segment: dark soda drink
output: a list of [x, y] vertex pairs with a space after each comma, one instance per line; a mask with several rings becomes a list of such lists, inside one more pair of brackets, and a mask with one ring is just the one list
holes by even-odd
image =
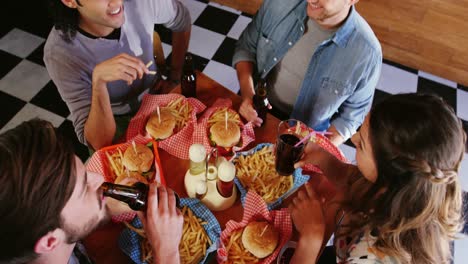
[[294, 165], [301, 157], [304, 147], [304, 143], [302, 143], [296, 147], [293, 146], [301, 140], [296, 135], [290, 134], [282, 134], [277, 141], [276, 149], [275, 162], [275, 167], [278, 174], [286, 176], [291, 175], [294, 171]]

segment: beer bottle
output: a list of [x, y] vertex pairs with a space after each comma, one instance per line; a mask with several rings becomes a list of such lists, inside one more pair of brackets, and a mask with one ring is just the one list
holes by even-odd
[[[145, 211], [147, 206], [147, 199], [149, 188], [149, 186], [141, 182], [136, 182], [133, 186], [129, 186], [110, 183], [105, 181], [101, 186], [104, 195], [126, 203], [132, 210], [139, 211]], [[175, 194], [176, 200], [176, 206], [180, 208], [180, 199], [176, 192]]]
[[183, 69], [183, 72], [181, 80], [181, 90], [182, 94], [186, 97], [196, 97], [196, 76], [194, 68], [193, 61], [192, 57], [190, 53], [186, 53]]
[[265, 124], [266, 120], [266, 115], [268, 111], [269, 102], [267, 96], [267, 83], [265, 79], [262, 79], [258, 82], [256, 92], [253, 98], [253, 106], [257, 113], [259, 118], [263, 120], [262, 126]]

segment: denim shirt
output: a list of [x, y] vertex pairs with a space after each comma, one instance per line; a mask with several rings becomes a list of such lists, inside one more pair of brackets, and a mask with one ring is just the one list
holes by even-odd
[[[291, 117], [301, 120], [311, 127], [317, 130], [326, 130], [330, 125], [330, 120], [333, 115], [331, 123], [345, 139], [353, 135], [362, 123], [371, 106], [376, 84], [379, 78], [382, 64], [382, 53], [380, 44], [367, 22], [360, 16], [353, 6], [350, 13], [345, 21], [330, 39], [326, 40], [318, 46], [311, 59], [292, 113]], [[266, 76], [284, 56], [289, 49], [303, 36], [308, 17], [306, 12], [307, 4], [306, 0], [264, 0], [263, 4], [252, 21], [246, 28], [237, 42], [233, 59], [234, 66], [241, 61], [249, 61], [254, 63], [261, 78]]]

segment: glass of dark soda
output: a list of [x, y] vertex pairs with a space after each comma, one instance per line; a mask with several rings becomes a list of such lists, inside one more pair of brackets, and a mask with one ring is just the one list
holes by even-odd
[[278, 127], [276, 146], [275, 157], [275, 167], [278, 174], [286, 176], [291, 175], [294, 171], [294, 164], [301, 158], [306, 142], [302, 143], [297, 146], [294, 146], [303, 139], [307, 134], [307, 127], [301, 121], [293, 119], [289, 119], [287, 120], [281, 121]]

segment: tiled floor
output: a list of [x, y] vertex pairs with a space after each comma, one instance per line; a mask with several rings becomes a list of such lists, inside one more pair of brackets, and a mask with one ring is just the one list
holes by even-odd
[[[37, 1], [33, 1], [35, 6], [26, 10], [11, 2], [7, 3], [6, 10], [25, 13], [29, 20], [19, 19], [2, 23], [0, 30], [0, 104], [1, 108], [0, 121], [0, 133], [15, 126], [25, 120], [35, 117], [47, 119], [67, 134], [75, 143], [76, 152], [83, 159], [87, 159], [87, 149], [79, 144], [74, 133], [71, 121], [67, 119], [69, 112], [48, 75], [42, 60], [44, 42], [51, 27], [51, 21], [46, 15], [46, 8]], [[193, 25], [189, 51], [194, 54], [196, 67], [217, 81], [237, 93], [239, 89], [235, 71], [231, 66], [232, 56], [235, 42], [247, 24], [251, 21], [251, 17], [236, 10], [206, 1], [192, 0], [180, 0], [190, 9]], [[374, 103], [392, 94], [410, 92], [429, 92], [438, 94], [447, 100], [454, 108], [464, 123], [465, 130], [468, 131], [468, 88], [428, 73], [413, 69], [385, 60], [381, 77], [377, 87]], [[171, 33], [159, 25], [155, 29], [160, 33], [166, 58], [170, 56], [171, 50]], [[456, 243], [455, 256], [455, 264], [467, 263], [468, 252], [462, 250], [468, 243], [466, 239]], [[468, 191], [468, 157], [464, 158], [462, 165], [461, 178], [464, 191]], [[343, 151], [350, 160], [354, 160], [354, 147], [348, 143], [341, 147]]]

